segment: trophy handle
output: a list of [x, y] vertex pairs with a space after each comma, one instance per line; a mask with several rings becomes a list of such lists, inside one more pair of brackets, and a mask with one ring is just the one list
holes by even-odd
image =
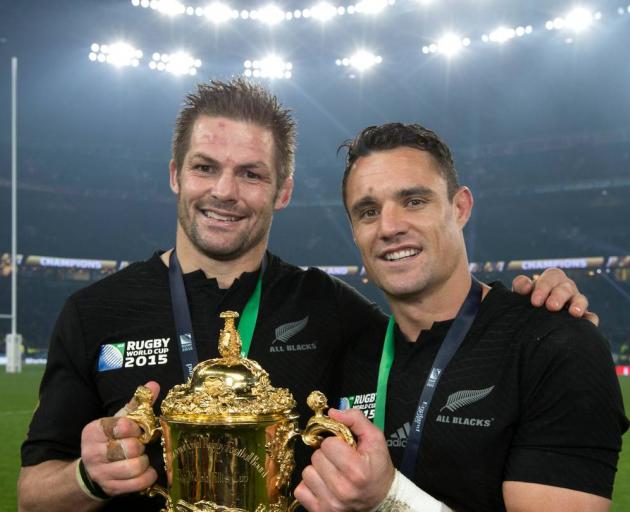
[[302, 435], [303, 442], [307, 445], [318, 449], [326, 436], [321, 434], [331, 434], [342, 439], [352, 447], [356, 447], [356, 441], [350, 429], [345, 425], [323, 414], [324, 409], [328, 408], [327, 400], [324, 394], [319, 391], [314, 391], [307, 397], [307, 403], [311, 409], [315, 412], [315, 415], [308, 420], [307, 425]]
[[[144, 386], [139, 386], [136, 390], [132, 399], [137, 404], [137, 408], [133, 411], [126, 414], [127, 418], [132, 420], [138, 425], [142, 432], [139, 438], [140, 442], [146, 445], [154, 441], [159, 437], [161, 429], [152, 408], [152, 394], [150, 389]], [[142, 492], [151, 497], [159, 495], [165, 498], [166, 502], [166, 508], [161, 509], [166, 512], [170, 512], [175, 510], [171, 499], [167, 491], [157, 483]]]
[[[356, 441], [350, 429], [345, 425], [323, 414], [324, 409], [328, 408], [327, 400], [324, 394], [319, 391], [312, 391], [307, 399], [307, 405], [314, 411], [315, 415], [308, 420], [307, 425], [301, 436], [305, 444], [316, 449], [319, 448], [324, 439], [331, 434], [342, 439], [351, 447], [356, 448]], [[288, 512], [293, 512], [300, 504], [295, 498], [288, 508]]]

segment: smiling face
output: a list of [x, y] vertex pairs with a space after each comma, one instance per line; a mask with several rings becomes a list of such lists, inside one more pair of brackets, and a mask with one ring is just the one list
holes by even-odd
[[350, 216], [354, 237], [368, 274], [390, 299], [399, 300], [415, 299], [442, 289], [468, 272], [465, 247], [462, 230], [469, 217], [472, 206], [472, 197], [467, 187], [461, 187], [449, 202], [446, 181], [441, 175], [433, 157], [425, 151], [402, 146], [394, 149], [374, 152], [355, 161], [347, 180], [346, 203]]
[[271, 131], [256, 124], [219, 117], [201, 116], [196, 120], [192, 130], [190, 145], [179, 171], [172, 160], [170, 166], [170, 183], [172, 191], [178, 195], [178, 251], [222, 261], [234, 260], [251, 257], [259, 261], [266, 248], [274, 210], [284, 208], [289, 202], [293, 182], [291, 177], [280, 185], [273, 163], [274, 140]]

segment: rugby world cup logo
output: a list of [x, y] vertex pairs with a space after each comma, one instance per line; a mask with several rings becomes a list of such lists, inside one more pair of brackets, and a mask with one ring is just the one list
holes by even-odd
[[118, 343], [102, 345], [100, 349], [98, 364], [98, 371], [107, 371], [122, 368], [124, 359], [125, 347], [125, 342], [121, 343]]

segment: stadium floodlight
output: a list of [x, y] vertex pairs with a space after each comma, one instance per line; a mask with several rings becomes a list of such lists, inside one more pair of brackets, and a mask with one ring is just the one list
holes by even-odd
[[137, 67], [143, 55], [142, 51], [125, 42], [118, 42], [111, 44], [101, 44], [93, 43], [90, 47], [89, 59], [94, 62], [106, 62], [117, 67], [127, 67], [125, 66]]
[[[250, 13], [250, 17], [255, 18], [266, 24], [270, 25], [274, 25], [284, 20], [286, 16], [284, 11], [274, 4], [270, 4], [257, 11], [253, 11]], [[256, 14], [254, 17], [254, 12]]]
[[361, 72], [362, 72], [382, 62], [382, 57], [374, 54], [366, 50], [359, 50], [350, 57], [346, 57], [342, 59], [336, 59], [335, 63], [338, 66], [350, 66]]
[[376, 14], [382, 11], [388, 4], [388, 0], [362, 0], [355, 5], [355, 9], [357, 12], [369, 14]]
[[545, 25], [547, 30], [556, 30], [569, 29], [577, 33], [581, 32], [591, 27], [594, 22], [602, 17], [601, 12], [593, 12], [583, 7], [577, 7], [571, 11], [564, 17], [556, 17], [555, 19], [547, 21]]
[[515, 37], [516, 36], [516, 32], [514, 28], [502, 27], [498, 27], [498, 28], [489, 33], [488, 40], [496, 43], [502, 44]]
[[[238, 11], [235, 11], [227, 5], [220, 2], [214, 2], [204, 8], [204, 13], [207, 18], [214, 23], [219, 24], [239, 16]], [[233, 14], [236, 13], [236, 16]]]
[[483, 34], [481, 40], [486, 43], [491, 42], [502, 44], [516, 37], [522, 37], [530, 34], [533, 32], [533, 28], [530, 24], [526, 26], [518, 26], [514, 28], [510, 27], [499, 27], [488, 34]]
[[292, 63], [284, 61], [283, 59], [274, 55], [272, 55], [260, 60], [246, 60], [244, 63], [244, 76], [249, 77], [277, 79], [288, 79], [292, 77], [292, 73], [293, 67]]
[[151, 7], [159, 12], [170, 16], [174, 16], [184, 14], [187, 8], [182, 3], [177, 0], [152, 0], [150, 4]]
[[312, 17], [319, 20], [324, 22], [337, 15], [337, 8], [327, 2], [321, 2], [314, 6], [310, 9]]
[[162, 53], [164, 54], [154, 53], [152, 56], [152, 60], [149, 64], [150, 69], [155, 70], [168, 72], [175, 75], [196, 75], [198, 67], [201, 67], [201, 61], [193, 57], [189, 54], [185, 52], [178, 52], [173, 54]]
[[590, 27], [594, 20], [594, 16], [592, 12], [587, 9], [582, 7], [578, 7], [569, 12], [566, 17], [566, 26], [576, 32], [580, 32]]
[[470, 39], [466, 37], [464, 38], [452, 33], [448, 33], [440, 38], [435, 45], [430, 45], [428, 48], [430, 53], [439, 52], [450, 58], [457, 54], [465, 47], [470, 46]]

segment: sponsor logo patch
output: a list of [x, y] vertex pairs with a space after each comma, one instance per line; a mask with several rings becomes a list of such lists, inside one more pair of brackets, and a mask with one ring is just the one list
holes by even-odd
[[98, 367], [98, 372], [108, 371], [123, 368], [127, 368], [162, 365], [168, 363], [168, 358], [170, 338], [158, 338], [146, 340], [133, 340], [122, 342], [102, 345], [99, 352]]
[[409, 434], [411, 430], [411, 424], [407, 421], [402, 427], [398, 428], [395, 432], [391, 434], [387, 440], [387, 446], [391, 448], [391, 447], [400, 448], [405, 448], [407, 443], [407, 439]]

